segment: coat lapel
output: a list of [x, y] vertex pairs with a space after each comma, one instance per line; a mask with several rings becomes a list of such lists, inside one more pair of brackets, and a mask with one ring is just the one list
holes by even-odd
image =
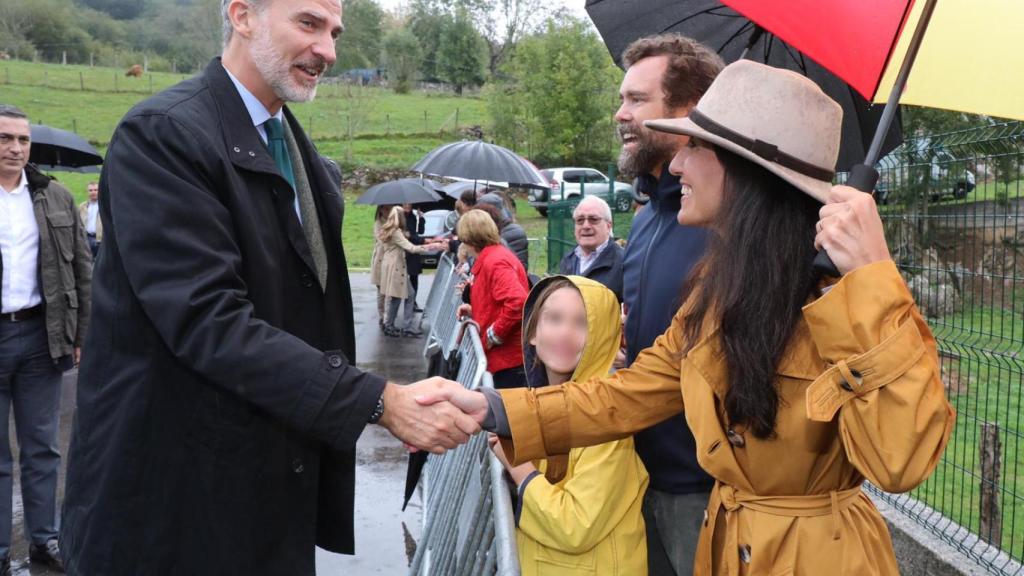
[[[259, 134], [234, 84], [218, 58], [212, 61], [205, 71], [204, 76], [218, 106], [223, 121], [221, 125], [227, 151], [233, 165], [242, 170], [261, 174], [271, 177], [269, 189], [273, 195], [280, 222], [293, 249], [309, 270], [315, 274], [316, 268], [300, 221], [295, 211], [295, 192], [279, 171], [266, 146]], [[326, 203], [321, 196], [325, 180], [330, 180], [320, 162], [318, 154], [290, 111], [285, 106], [285, 117], [302, 152], [302, 162], [294, 162], [295, 166], [305, 169], [313, 191], [321, 227], [325, 238], [340, 238], [340, 211], [335, 211], [336, 226], [332, 226], [331, 214], [323, 209]]]

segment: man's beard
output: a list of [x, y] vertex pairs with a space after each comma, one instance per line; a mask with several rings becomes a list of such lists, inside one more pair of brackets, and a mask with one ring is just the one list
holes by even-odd
[[621, 141], [624, 134], [631, 134], [636, 136], [636, 148], [630, 152], [623, 146], [618, 159], [618, 167], [620, 174], [627, 178], [635, 178], [643, 174], [650, 173], [657, 165], [670, 161], [676, 150], [674, 138], [631, 123], [620, 123], [617, 127], [617, 132]]
[[251, 55], [256, 67], [264, 79], [272, 89], [277, 97], [287, 102], [309, 102], [315, 98], [318, 84], [314, 81], [311, 85], [305, 85], [295, 80], [291, 75], [291, 69], [295, 65], [318, 71], [322, 75], [328, 66], [323, 59], [314, 57], [304, 61], [292, 62], [286, 61], [282, 54], [276, 49], [271, 40], [268, 28], [264, 27], [257, 32], [251, 46]]

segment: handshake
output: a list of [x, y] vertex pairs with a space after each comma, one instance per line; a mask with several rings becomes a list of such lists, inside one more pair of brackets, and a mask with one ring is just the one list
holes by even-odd
[[481, 430], [481, 426], [488, 413], [488, 403], [482, 392], [465, 389], [461, 384], [438, 377], [434, 377], [407, 385], [387, 384], [383, 393], [384, 413], [378, 423], [411, 448], [439, 454], [468, 442], [469, 438]]

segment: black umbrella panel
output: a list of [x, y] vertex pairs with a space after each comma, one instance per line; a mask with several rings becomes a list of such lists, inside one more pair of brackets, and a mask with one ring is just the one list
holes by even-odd
[[434, 187], [430, 181], [418, 178], [405, 178], [375, 185], [360, 196], [356, 202], [358, 204], [385, 205], [414, 204], [439, 201], [442, 197], [434, 191]]
[[479, 181], [508, 182], [509, 186], [532, 187], [549, 187], [549, 183], [531, 163], [512, 151], [500, 146], [479, 141], [460, 141], [439, 146], [427, 154], [412, 167], [414, 171], [438, 176], [453, 177]]
[[80, 136], [72, 132], [43, 125], [31, 125], [31, 137], [32, 141], [29, 161], [45, 170], [90, 171], [87, 167], [97, 166], [103, 163], [103, 158], [96, 149]]

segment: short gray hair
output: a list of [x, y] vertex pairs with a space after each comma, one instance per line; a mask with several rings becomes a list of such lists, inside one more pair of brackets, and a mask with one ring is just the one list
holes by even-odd
[[18, 119], [29, 119], [26, 113], [16, 106], [8, 104], [0, 104], [0, 117]]
[[609, 205], [605, 200], [598, 196], [586, 195], [573, 210], [573, 219], [575, 219], [579, 210], [586, 205], [596, 205], [599, 209], [602, 217], [609, 222], [612, 222], [612, 212]]
[[[232, 0], [222, 0], [221, 4], [222, 26], [222, 36], [223, 48], [226, 48], [233, 34], [233, 27], [231, 22], [228, 8]], [[268, 0], [246, 0], [246, 3], [256, 12], [263, 10]]]

